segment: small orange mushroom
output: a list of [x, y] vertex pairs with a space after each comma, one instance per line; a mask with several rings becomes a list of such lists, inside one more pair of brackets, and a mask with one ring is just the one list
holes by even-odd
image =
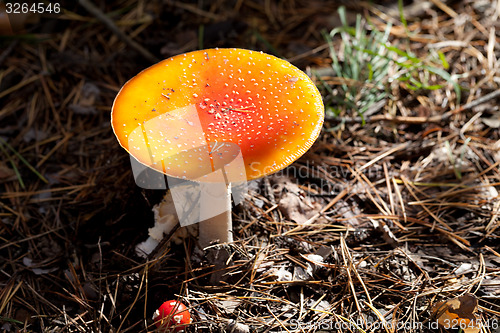
[[[324, 118], [324, 109], [320, 93], [308, 76], [288, 62], [265, 53], [241, 49], [208, 49], [183, 54], [167, 59], [144, 70], [125, 84], [115, 99], [112, 111], [112, 127], [120, 145], [141, 163], [169, 176], [189, 180], [216, 182], [215, 171], [223, 169], [226, 182], [256, 179], [285, 168], [307, 151], [318, 137]], [[232, 240], [230, 230], [210, 236], [223, 242]], [[227, 168], [238, 157], [242, 159], [241, 167]], [[225, 229], [230, 223], [230, 214], [223, 214]], [[200, 223], [200, 229], [204, 225], [212, 231], [219, 228], [212, 224]]]
[[178, 301], [174, 300], [170, 300], [163, 303], [156, 311], [153, 316], [154, 321], [156, 326], [164, 331], [183, 331], [191, 322], [191, 316], [187, 307], [182, 303]]

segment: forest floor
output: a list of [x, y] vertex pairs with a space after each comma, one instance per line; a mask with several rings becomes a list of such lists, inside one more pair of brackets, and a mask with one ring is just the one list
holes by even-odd
[[[402, 10], [397, 1], [361, 2], [308, 0], [284, 1], [103, 1], [94, 11], [86, 0], [62, 3], [60, 15], [10, 15], [14, 35], [0, 36], [0, 332], [154, 332], [153, 313], [165, 300], [178, 299], [188, 306], [193, 320], [186, 332], [439, 332], [463, 318], [465, 333], [500, 332], [500, 197], [500, 0], [406, 1]], [[157, 60], [193, 50], [216, 47], [236, 47], [263, 51], [286, 59], [310, 75], [323, 95], [326, 112], [323, 131], [311, 150], [282, 172], [251, 182], [244, 202], [233, 209], [234, 243], [213, 249], [211, 257], [196, 249], [196, 237], [188, 236], [175, 243], [164, 240], [148, 258], [137, 256], [135, 246], [146, 239], [154, 221], [152, 207], [161, 201], [165, 191], [142, 189], [135, 184], [128, 153], [120, 147], [110, 127], [110, 112], [115, 96], [126, 81]], [[221, 266], [216, 251], [227, 251], [230, 256]]]

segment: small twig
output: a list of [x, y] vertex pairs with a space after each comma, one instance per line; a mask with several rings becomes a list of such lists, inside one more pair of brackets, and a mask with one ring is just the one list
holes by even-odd
[[177, 223], [168, 234], [164, 235], [164, 236], [160, 242], [153, 250], [148, 256], [148, 260], [152, 260], [159, 259], [157, 258], [166, 252], [164, 250], [168, 243], [169, 244], [172, 238], [176, 231], [180, 228], [180, 224], [178, 223]]
[[84, 7], [87, 11], [93, 15], [104, 24], [125, 43], [137, 51], [146, 59], [153, 63], [159, 62], [158, 58], [144, 48], [138, 43], [133, 40], [115, 25], [115, 23], [89, 0], [79, 0], [79, 4]]
[[496, 90], [476, 99], [473, 101], [464, 105], [459, 108], [449, 112], [444, 115], [450, 113], [450, 115], [462, 112], [463, 111], [471, 109], [488, 101], [500, 96], [500, 90]]
[[[449, 119], [453, 115], [468, 110], [485, 103], [495, 98], [500, 97], [500, 90], [496, 90], [487, 94], [456, 109], [443, 114], [429, 117], [394, 116], [387, 114], [370, 116], [364, 119], [365, 123], [371, 123], [384, 121], [388, 121], [396, 123], [409, 124], [417, 124], [440, 123]], [[339, 117], [325, 116], [326, 121], [350, 124], [359, 123], [363, 123], [363, 119], [360, 117]]]
[[363, 170], [369, 167], [377, 162], [382, 159], [400, 150], [407, 148], [409, 145], [409, 143], [403, 143], [390, 149], [386, 151], [385, 151], [369, 161], [359, 168], [356, 173], [360, 173]]
[[[375, 115], [364, 119], [364, 123], [372, 123], [386, 121], [395, 123], [408, 124], [417, 124], [440, 123], [445, 120], [451, 116], [446, 114], [428, 117], [422, 117], [400, 116], [394, 116], [387, 114], [381, 115]], [[344, 123], [348, 124], [363, 123], [363, 119], [360, 117], [330, 117], [329, 116], [325, 117], [326, 122], [327, 121]]]
[[2, 64], [5, 60], [19, 43], [19, 39], [17, 39], [15, 40], [9, 44], [9, 45], [0, 55], [0, 67]]
[[[268, 198], [272, 206], [272, 207], [277, 206], [276, 198], [268, 177], [265, 177], [263, 181], [264, 191], [265, 189]], [[275, 221], [279, 220], [279, 216], [278, 212], [273, 209], [275, 208], [268, 210], [273, 213], [271, 213]]]
[[292, 63], [301, 59], [306, 58], [315, 54], [326, 49], [328, 49], [329, 45], [328, 43], [325, 43], [313, 49], [303, 53], [299, 54], [287, 59], [288, 61]]
[[222, 16], [201, 9], [194, 5], [183, 3], [185, 2], [179, 1], [174, 1], [171, 3], [175, 6], [190, 12], [196, 15], [198, 15], [216, 21], [221, 20]]
[[346, 195], [349, 193], [350, 188], [345, 187], [335, 198], [334, 198], [324, 207], [322, 208], [320, 212], [317, 213], [302, 224], [282, 234], [282, 236], [286, 236], [287, 235], [301, 230], [310, 225], [318, 218], [332, 207]]

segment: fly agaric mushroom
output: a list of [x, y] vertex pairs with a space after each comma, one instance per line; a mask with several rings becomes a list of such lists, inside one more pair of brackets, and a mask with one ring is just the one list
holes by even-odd
[[167, 329], [173, 329], [176, 331], [180, 331], [184, 330], [187, 325], [191, 323], [191, 317], [189, 312], [186, 306], [182, 303], [175, 300], [170, 300], [163, 303], [155, 313], [153, 317], [155, 324], [158, 328]]
[[[241, 49], [207, 49], [174, 56], [144, 70], [125, 84], [117, 95], [112, 108], [112, 127], [120, 145], [141, 163], [168, 176], [199, 182], [207, 192], [211, 192], [212, 198], [207, 207], [218, 214], [200, 221], [199, 244], [204, 247], [216, 240], [222, 243], [232, 241], [231, 206], [230, 183], [256, 179], [285, 168], [307, 151], [319, 135], [324, 117], [324, 109], [321, 96], [317, 88], [307, 75], [288, 62], [265, 53]], [[234, 161], [243, 161], [235, 167], [230, 167]]]

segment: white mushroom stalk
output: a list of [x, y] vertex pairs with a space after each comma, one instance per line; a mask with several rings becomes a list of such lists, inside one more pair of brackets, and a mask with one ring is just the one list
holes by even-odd
[[[223, 243], [233, 243], [233, 233], [231, 211], [231, 185], [230, 183], [224, 188], [214, 192], [214, 201], [209, 200], [201, 203], [205, 206], [201, 209], [207, 209], [211, 210], [216, 209], [221, 212], [221, 213], [199, 223], [199, 243], [201, 248], [207, 248], [212, 242]], [[211, 205], [212, 202], [215, 205]]]

